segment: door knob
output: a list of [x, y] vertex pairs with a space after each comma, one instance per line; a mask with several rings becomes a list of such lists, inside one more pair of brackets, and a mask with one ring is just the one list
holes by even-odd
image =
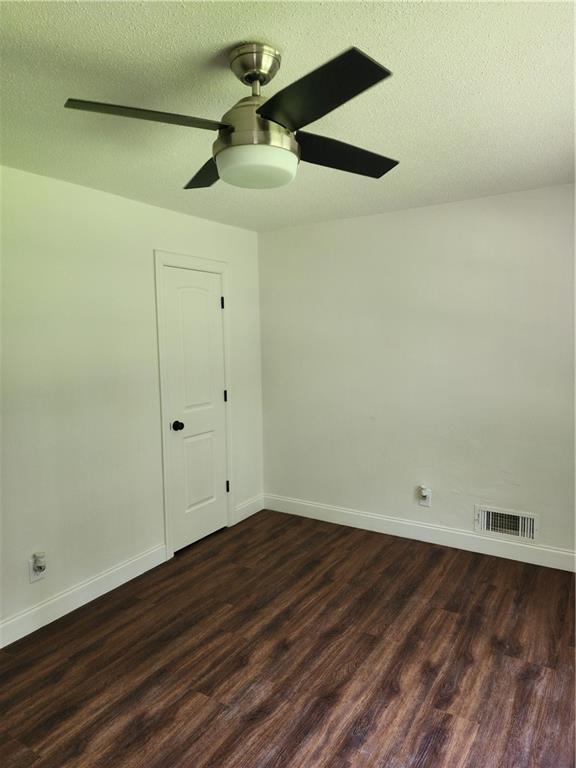
[[179, 431], [183, 429], [184, 429], [184, 423], [180, 421], [177, 420], [173, 422], [171, 426], [173, 431]]

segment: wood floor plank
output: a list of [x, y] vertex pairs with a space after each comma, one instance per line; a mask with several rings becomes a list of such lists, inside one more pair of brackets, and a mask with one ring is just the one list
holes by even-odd
[[50, 697], [35, 697], [25, 706], [17, 706], [3, 715], [3, 721], [21, 741], [31, 747], [41, 750], [48, 744], [55, 744], [59, 737], [66, 738], [75, 729], [79, 731], [94, 717], [113, 703], [127, 697], [140, 687], [154, 682], [154, 676], [160, 674], [167, 668], [175, 668], [195, 649], [201, 649], [218, 638], [222, 633], [222, 626], [233, 607], [224, 605], [217, 609], [208, 604], [205, 609], [190, 612], [177, 618], [153, 633], [135, 637], [131, 651], [93, 675], [89, 667], [79, 670], [80, 679], [75, 679], [74, 685], [62, 687]]
[[273, 512], [261, 512], [180, 552], [175, 558], [0, 652], [0, 765], [12, 768], [332, 768], [574, 768], [574, 577], [564, 572]]
[[0, 765], [4, 768], [28, 768], [34, 766], [34, 768], [38, 765], [38, 755], [16, 740], [9, 737], [0, 737]]
[[147, 766], [157, 761], [165, 761], [167, 754], [183, 747], [198, 738], [205, 728], [209, 728], [212, 720], [225, 709], [201, 694], [189, 691], [179, 680], [169, 675], [158, 679], [142, 696], [135, 698], [130, 707], [123, 707], [103, 713], [98, 718], [91, 721], [78, 733], [71, 734], [46, 750], [46, 755], [34, 768], [46, 768], [53, 765], [59, 768], [82, 768], [87, 765], [102, 768], [116, 764], [117, 756], [121, 751], [123, 766]]

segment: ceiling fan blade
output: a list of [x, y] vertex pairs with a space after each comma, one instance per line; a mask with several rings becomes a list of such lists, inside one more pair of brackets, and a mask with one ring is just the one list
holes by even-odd
[[68, 108], [96, 112], [151, 121], [166, 123], [210, 130], [219, 130], [228, 126], [217, 121], [177, 114], [97, 102], [74, 99], [68, 99], [64, 106]]
[[214, 158], [210, 158], [200, 169], [190, 181], [186, 185], [183, 189], [200, 188], [204, 188], [212, 186], [219, 178], [218, 170]]
[[300, 149], [300, 159], [306, 162], [375, 178], [379, 178], [396, 166], [399, 162], [386, 157], [330, 138], [299, 131], [296, 136]]
[[366, 55], [357, 48], [353, 47], [280, 91], [265, 102], [257, 111], [261, 117], [276, 122], [294, 132], [335, 109], [386, 77], [390, 76], [391, 72]]

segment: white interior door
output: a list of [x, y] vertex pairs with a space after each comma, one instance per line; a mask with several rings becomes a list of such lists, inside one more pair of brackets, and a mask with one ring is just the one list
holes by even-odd
[[160, 332], [162, 379], [162, 402], [167, 514], [172, 548], [177, 550], [227, 525], [227, 476], [224, 348], [221, 274], [164, 265], [162, 269], [161, 289], [162, 293]]

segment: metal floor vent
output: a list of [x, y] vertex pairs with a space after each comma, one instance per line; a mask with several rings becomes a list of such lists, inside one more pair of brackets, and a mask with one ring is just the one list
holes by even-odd
[[507, 538], [522, 539], [532, 541], [536, 540], [538, 533], [538, 519], [536, 515], [480, 505], [475, 505], [475, 530], [483, 532], [501, 538]]

